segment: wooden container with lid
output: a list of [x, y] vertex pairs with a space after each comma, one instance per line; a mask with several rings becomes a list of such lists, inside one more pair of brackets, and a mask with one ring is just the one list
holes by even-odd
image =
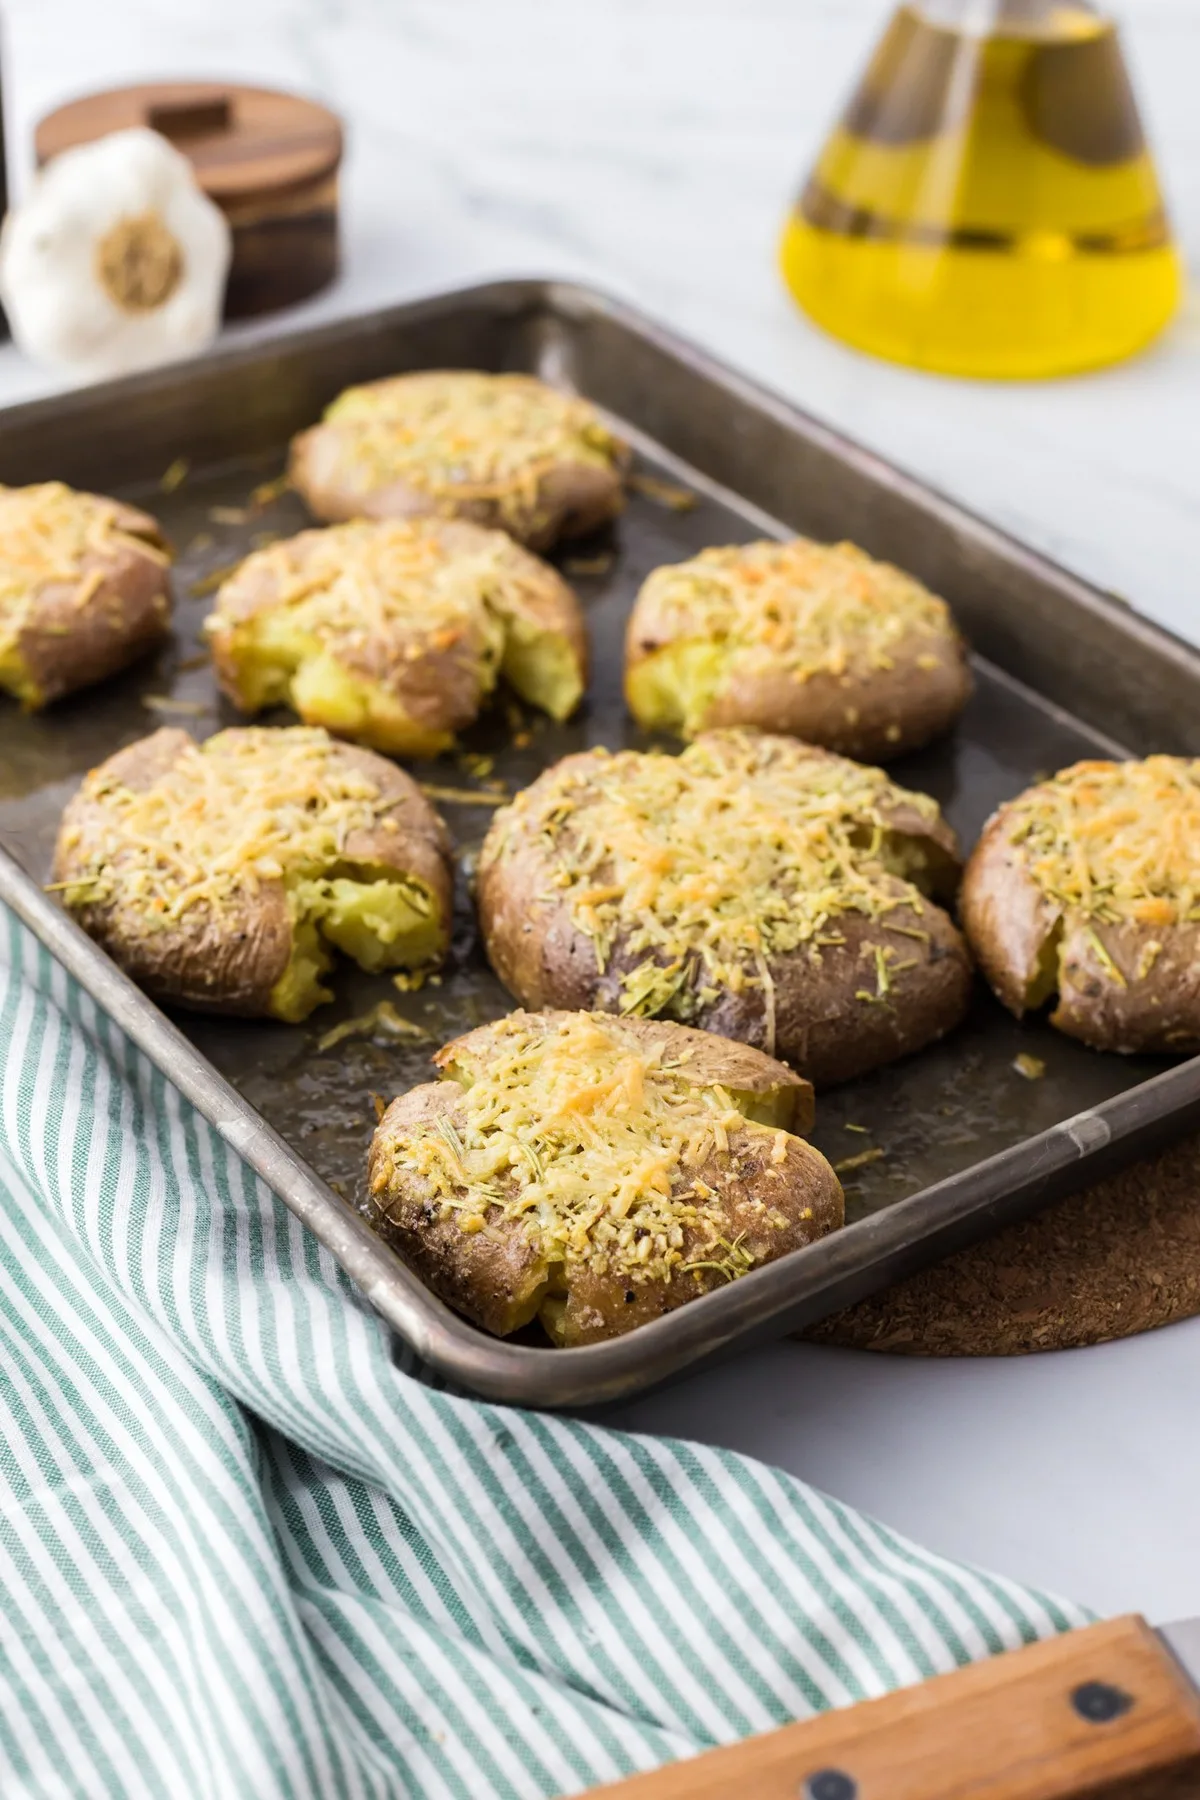
[[38, 166], [65, 150], [128, 127], [149, 125], [190, 159], [202, 188], [225, 213], [233, 231], [233, 256], [225, 305], [226, 317], [249, 316], [286, 306], [319, 291], [332, 280], [338, 269], [338, 175], [343, 145], [341, 122], [320, 104], [287, 92], [246, 86], [198, 82], [160, 82], [107, 90], [64, 105], [42, 120], [34, 134]]

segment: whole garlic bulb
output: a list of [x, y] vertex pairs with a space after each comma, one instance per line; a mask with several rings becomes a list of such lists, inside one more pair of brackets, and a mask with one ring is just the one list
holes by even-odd
[[217, 333], [231, 254], [231, 232], [223, 213], [201, 192], [189, 162], [158, 133], [135, 127], [62, 152], [39, 173], [27, 198], [9, 214], [0, 233], [0, 295], [18, 346], [37, 360], [92, 378], [146, 368], [193, 354], [209, 344]]

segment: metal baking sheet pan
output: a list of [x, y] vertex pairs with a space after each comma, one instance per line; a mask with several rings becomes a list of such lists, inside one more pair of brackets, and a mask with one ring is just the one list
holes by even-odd
[[[642, 743], [622, 708], [620, 652], [625, 615], [645, 573], [707, 545], [799, 530], [826, 539], [848, 538], [914, 572], [951, 602], [976, 650], [977, 692], [954, 736], [893, 767], [898, 780], [935, 794], [968, 846], [995, 805], [1036, 778], [1084, 755], [1200, 751], [1200, 655], [827, 428], [602, 294], [551, 282], [517, 281], [460, 291], [191, 365], [7, 411], [0, 434], [0, 481], [58, 479], [127, 496], [157, 513], [176, 546], [177, 636], [157, 660], [35, 718], [0, 705], [0, 894], [336, 1256], [404, 1341], [445, 1377], [494, 1398], [550, 1407], [585, 1406], [625, 1396], [742, 1342], [800, 1327], [1200, 1123], [1200, 1062], [1102, 1056], [1069, 1042], [1040, 1021], [1014, 1022], [980, 985], [968, 1022], [938, 1047], [819, 1097], [816, 1141], [844, 1174], [849, 1220], [842, 1231], [608, 1344], [568, 1350], [491, 1339], [444, 1307], [375, 1236], [359, 1210], [373, 1102], [428, 1077], [428, 1055], [442, 1041], [511, 1006], [480, 950], [464, 878], [452, 957], [441, 984], [401, 996], [388, 979], [341, 970], [335, 1001], [302, 1026], [164, 1015], [132, 986], [41, 890], [62, 805], [88, 767], [167, 720], [204, 735], [233, 722], [199, 650], [198, 631], [220, 573], [254, 545], [307, 522], [297, 497], [273, 489], [288, 442], [347, 383], [425, 365], [531, 370], [592, 397], [634, 442], [642, 476], [616, 529], [559, 554], [588, 611], [595, 673], [585, 710], [562, 728], [497, 705], [453, 756], [413, 770], [436, 788], [478, 790], [479, 801], [441, 803], [467, 868], [492, 814], [486, 782], [514, 792], [560, 755], [589, 745]], [[326, 1037], [386, 998], [424, 1037]], [[1022, 1051], [1045, 1065], [1031, 1081], [1014, 1064]]]

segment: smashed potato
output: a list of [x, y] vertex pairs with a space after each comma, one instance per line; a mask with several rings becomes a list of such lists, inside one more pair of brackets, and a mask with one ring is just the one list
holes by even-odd
[[642, 1325], [839, 1227], [843, 1220], [842, 1188], [826, 1160], [797, 1134], [812, 1124], [812, 1088], [789, 1070], [756, 1050], [675, 1024], [570, 1012], [516, 1013], [446, 1045], [434, 1059], [444, 1078], [396, 1098], [380, 1120], [369, 1155], [369, 1190], [376, 1227], [438, 1294], [483, 1328], [504, 1336], [537, 1318], [560, 1347], [598, 1342]]
[[440, 818], [409, 777], [386, 759], [300, 727], [288, 730], [232, 729], [198, 744], [182, 730], [165, 728], [119, 752], [90, 773], [63, 816], [52, 877], [67, 907], [128, 974], [154, 996], [199, 1010], [300, 1021], [332, 994], [321, 984], [338, 948], [368, 970], [418, 967], [440, 960], [448, 942], [453, 891], [449, 841]]
[[576, 597], [557, 572], [499, 532], [460, 522], [414, 519], [354, 523], [306, 532], [253, 553], [221, 587], [205, 630], [223, 691], [244, 713], [289, 703], [305, 722], [393, 755], [432, 755], [453, 745], [456, 733], [472, 723], [502, 674], [521, 697], [561, 720], [575, 710], [584, 690], [587, 659], [586, 631]]
[[679, 756], [596, 750], [563, 758], [497, 814], [480, 855], [477, 898], [488, 955], [504, 984], [526, 1007], [563, 1006], [678, 1019], [779, 1053], [819, 1085], [854, 1075], [924, 1045], [957, 1023], [967, 1005], [971, 969], [963, 940], [933, 895], [952, 895], [959, 867], [956, 839], [930, 798], [901, 789], [881, 773], [788, 738], [733, 730], [705, 733]]
[[170, 624], [169, 553], [157, 525], [149, 515], [119, 502], [52, 482], [21, 488], [0, 487], [0, 685], [31, 710], [118, 673], [163, 640]]
[[1141, 761], [1084, 761], [1004, 804], [989, 821], [967, 865], [962, 890], [962, 921], [980, 966], [1000, 999], [1018, 1016], [1056, 1000], [1050, 1023], [1098, 1050], [1193, 1053], [1200, 1049], [1200, 760], [1154, 755]]
[[708, 549], [685, 562], [655, 569], [642, 586], [629, 621], [626, 643], [626, 694], [631, 710], [642, 726], [690, 737], [715, 726], [751, 726], [792, 736], [858, 758], [881, 762], [918, 747], [950, 727], [972, 690], [965, 649], [946, 605], [917, 581], [850, 544], [826, 545], [799, 538]]
[[408, 373], [348, 389], [327, 408], [322, 422], [294, 439], [290, 462], [291, 479], [315, 516], [323, 521], [427, 515], [460, 518], [503, 529], [530, 548], [543, 549], [562, 538], [581, 535], [612, 519], [621, 510], [628, 449], [610, 432], [588, 401], [560, 392], [531, 375], [452, 371]]

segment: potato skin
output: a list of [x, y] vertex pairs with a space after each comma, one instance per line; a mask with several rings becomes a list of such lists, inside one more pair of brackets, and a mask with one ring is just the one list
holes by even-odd
[[[18, 654], [39, 693], [32, 705], [43, 706], [122, 671], [164, 640], [169, 629], [171, 612], [168, 572], [162, 561], [134, 541], [123, 541], [106, 553], [91, 551], [80, 560], [79, 575], [102, 573], [103, 580], [82, 607], [75, 602], [75, 583], [48, 584], [41, 588], [17, 640]], [[167, 547], [157, 524], [147, 513], [121, 503], [115, 503], [114, 524], [127, 535], [162, 553]]]
[[[467, 1129], [462, 1087], [452, 1078], [421, 1085], [391, 1103], [373, 1137], [367, 1170], [377, 1229], [437, 1295], [482, 1328], [503, 1337], [531, 1321], [550, 1292], [562, 1301], [559, 1341], [564, 1348], [604, 1341], [645, 1324], [725, 1284], [719, 1269], [673, 1270], [668, 1280], [632, 1281], [618, 1270], [600, 1273], [585, 1266], [552, 1269], [517, 1221], [501, 1219], [472, 1234], [465, 1233], [454, 1216], [442, 1217], [431, 1190], [413, 1170], [378, 1194], [373, 1187], [398, 1133], [444, 1118], [460, 1132]], [[729, 1242], [740, 1239], [755, 1268], [816, 1240], [844, 1223], [842, 1187], [828, 1162], [801, 1137], [788, 1136], [782, 1163], [773, 1159], [777, 1132], [749, 1125], [729, 1132], [730, 1155], [692, 1171], [719, 1194]], [[684, 1026], [656, 1020], [622, 1020], [622, 1026], [647, 1045], [661, 1043], [669, 1056], [687, 1052], [689, 1059], [674, 1073], [703, 1087], [719, 1084], [739, 1093], [782, 1096], [793, 1105], [792, 1131], [811, 1124], [811, 1086], [764, 1053]], [[485, 1026], [442, 1048], [433, 1061], [451, 1073], [462, 1057], [486, 1055], [490, 1029]], [[686, 1229], [682, 1261], [704, 1256], [703, 1232]], [[566, 1016], [559, 1010], [532, 1015], [550, 1024]]]
[[[455, 1217], [441, 1218], [430, 1188], [414, 1172], [404, 1188], [373, 1197], [376, 1206], [375, 1227], [435, 1293], [478, 1325], [498, 1336], [508, 1335], [534, 1317], [548, 1278], [548, 1269], [536, 1246], [521, 1233], [511, 1230], [464, 1233]], [[373, 1135], [368, 1164], [369, 1189], [373, 1183], [389, 1140], [404, 1130], [442, 1118], [460, 1129], [466, 1124], [461, 1089], [452, 1080], [424, 1083], [391, 1102]]]
[[967, 937], [984, 976], [1007, 1008], [1020, 1017], [1030, 1006], [1030, 990], [1037, 982], [1042, 952], [1058, 927], [1061, 913], [1028, 874], [1017, 848], [1008, 841], [1006, 812], [1002, 807], [988, 822], [965, 867], [959, 900], [960, 914]]
[[[502, 529], [534, 551], [548, 548], [561, 539], [584, 535], [615, 518], [623, 507], [623, 471], [629, 459], [624, 446], [618, 447], [610, 468], [566, 459], [539, 473], [527, 499], [505, 505], [493, 497], [432, 494], [413, 482], [398, 478], [377, 485], [346, 459], [346, 435], [336, 418], [313, 426], [293, 439], [289, 459], [289, 477], [314, 516], [327, 524], [357, 518], [397, 518], [427, 515], [459, 518], [481, 526]], [[405, 375], [359, 384], [360, 391], [385, 392], [409, 381]]]
[[[1061, 1031], [1094, 1048], [1145, 1054], [1189, 1054], [1200, 1051], [1200, 929], [1193, 925], [1176, 927], [1169, 933], [1131, 924], [1093, 926], [1093, 930], [1128, 983], [1124, 989], [1110, 979], [1084, 927], [1068, 928], [1062, 939], [1058, 1004], [1050, 1020]], [[1137, 971], [1151, 942], [1161, 945], [1149, 974], [1139, 979]]]
[[[957, 1025], [967, 1008], [972, 980], [971, 961], [963, 938], [941, 906], [923, 899], [919, 911], [905, 903], [876, 919], [853, 913], [838, 915], [842, 946], [805, 947], [767, 961], [775, 992], [774, 1050], [820, 1088], [841, 1082], [921, 1047]], [[622, 976], [642, 962], [645, 954], [618, 943], [600, 973], [592, 940], [577, 928], [556, 888], [554, 859], [522, 818], [509, 827], [506, 814], [499, 814], [484, 844], [477, 877], [477, 903], [486, 952], [500, 980], [523, 1006], [619, 1012]], [[763, 991], [727, 992], [692, 1016], [692, 1022], [706, 1030], [765, 1049], [770, 1026]], [[929, 821], [912, 807], [898, 806], [888, 821], [896, 830], [922, 838], [954, 869], [958, 864], [957, 840], [944, 820]], [[876, 947], [915, 965], [896, 975], [890, 997], [866, 1002], [855, 997], [874, 988]], [[581, 752], [554, 766], [587, 774], [596, 762], [596, 752]]]
[[[291, 959], [295, 937], [282, 881], [262, 880], [257, 895], [233, 898], [217, 919], [210, 908], [195, 906], [170, 927], [154, 928], [133, 910], [118, 904], [80, 904], [71, 909], [80, 924], [137, 984], [159, 1000], [199, 1011], [250, 1017], [268, 1016], [271, 993]], [[338, 745], [338, 755], [370, 777], [392, 806], [373, 829], [352, 831], [346, 839], [344, 861], [381, 865], [415, 877], [429, 888], [449, 929], [453, 886], [449, 839], [442, 821], [409, 777], [387, 759], [354, 747]], [[101, 768], [117, 783], [139, 793], [152, 787], [193, 744], [188, 732], [167, 726], [110, 757]], [[79, 792], [64, 811], [52, 874], [54, 882], [65, 882], [86, 867], [88, 846], [107, 831], [107, 815], [101, 805]]]
[[[496, 679], [494, 650], [482, 605], [476, 618], [464, 611], [461, 630], [450, 644], [438, 643], [415, 614], [411, 622], [399, 619], [386, 630], [355, 630], [329, 637], [327, 648], [340, 666], [356, 678], [380, 689], [410, 723], [409, 730], [373, 747], [398, 755], [430, 755], [449, 747], [457, 734], [475, 721]], [[205, 632], [222, 692], [245, 713], [256, 710], [245, 689], [241, 632], [278, 605], [282, 584], [277, 563], [280, 550], [287, 552], [290, 569], [299, 574], [310, 565], [327, 562], [329, 532], [316, 528], [248, 558], [221, 587]], [[502, 546], [506, 571], [517, 579], [505, 591], [504, 624], [555, 636], [565, 644], [578, 669], [581, 689], [586, 682], [588, 658], [586, 630], [576, 595], [556, 570], [505, 537]], [[494, 552], [497, 534], [460, 520], [431, 521], [429, 535], [449, 563]], [[307, 711], [300, 701], [300, 717], [338, 734], [336, 723]]]
[[[779, 669], [763, 675], [734, 673], [709, 710], [702, 729], [742, 725], [786, 734], [862, 761], [880, 764], [918, 749], [950, 729], [971, 694], [972, 684], [964, 644], [957, 638], [929, 647], [927, 640], [897, 648], [894, 669], [836, 677], [820, 672], [801, 684]], [[933, 669], [920, 666], [917, 655], [937, 658]]]
[[[1095, 1049], [1121, 1053], [1175, 1054], [1200, 1052], [1200, 927], [1191, 923], [1154, 927], [1133, 922], [1109, 923], [1066, 912], [1045, 895], [1028, 871], [1019, 847], [1008, 840], [1009, 809], [1002, 807], [989, 821], [966, 867], [960, 900], [964, 929], [982, 972], [1002, 1003], [1019, 1018], [1058, 993], [1049, 1022], [1063, 1033]], [[1126, 984], [1114, 980], [1096, 949], [1097, 939]]]
[[[844, 1197], [840, 1182], [825, 1158], [801, 1137], [789, 1138], [783, 1163], [771, 1164], [767, 1134], [748, 1131], [729, 1134], [738, 1172], [733, 1178], [711, 1163], [699, 1173], [722, 1194], [728, 1220], [727, 1238], [740, 1241], [756, 1268], [806, 1246], [840, 1228], [844, 1222]], [[674, 1272], [669, 1280], [627, 1289], [621, 1282], [583, 1269], [571, 1282], [562, 1328], [564, 1348], [605, 1340], [662, 1317], [685, 1303], [726, 1284], [718, 1271]], [[788, 1221], [782, 1229], [770, 1225], [761, 1195], [769, 1169], [774, 1172], [770, 1187], [771, 1210], [777, 1209]], [[685, 1236], [686, 1253], [703, 1254], [698, 1238]]]
[[[972, 979], [971, 963], [963, 938], [942, 908], [925, 901], [919, 912], [904, 904], [878, 921], [848, 913], [837, 922], [845, 944], [813, 952], [796, 952], [771, 969], [776, 983], [775, 1041], [778, 1051], [822, 1089], [924, 1048], [960, 1022], [968, 1003]], [[760, 1042], [763, 1031], [761, 1001], [756, 994], [723, 997], [705, 1019], [706, 1028]], [[856, 998], [874, 986], [876, 947], [893, 950], [898, 960], [915, 959], [916, 966], [893, 976], [893, 997], [886, 1000]], [[927, 941], [905, 935], [905, 930], [927, 932]]]

